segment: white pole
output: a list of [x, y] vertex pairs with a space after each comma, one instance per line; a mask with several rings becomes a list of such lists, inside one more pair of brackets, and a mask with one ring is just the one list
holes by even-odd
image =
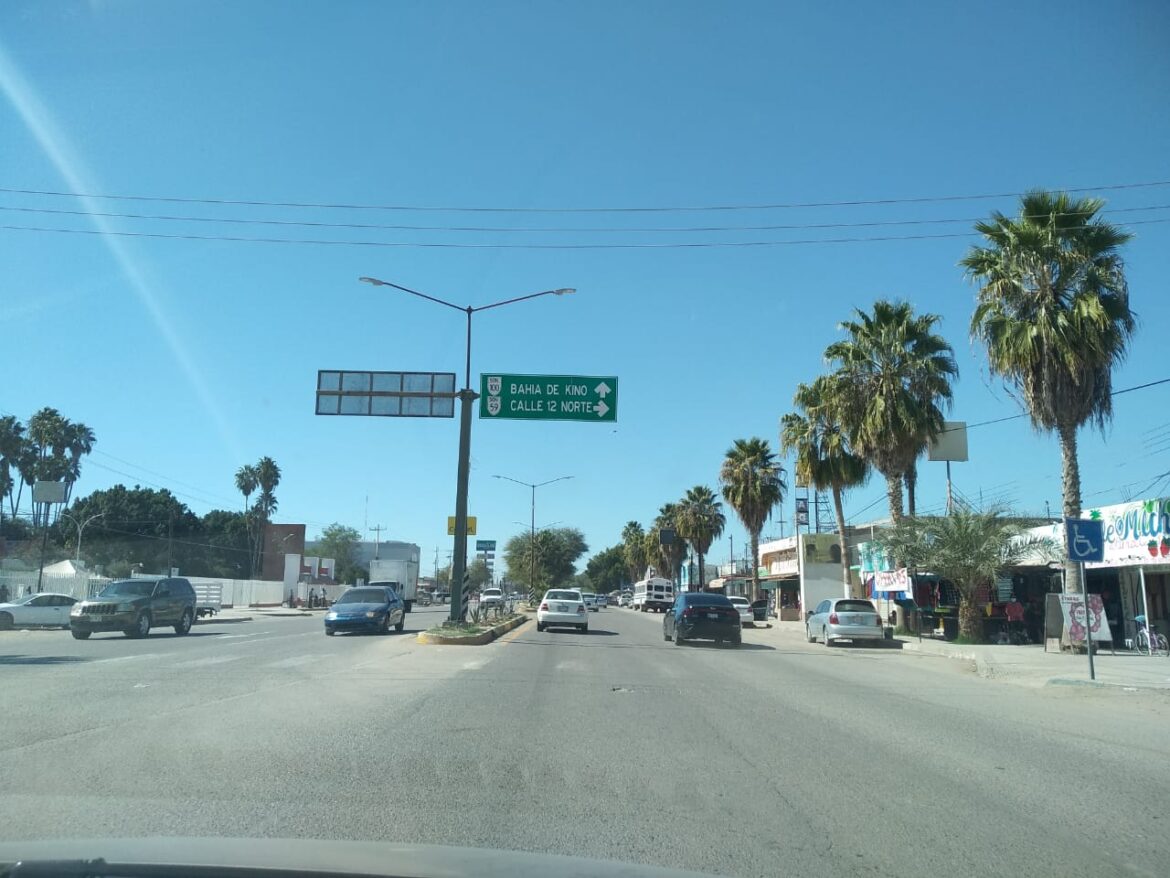
[[[1152, 658], [1155, 654], [1152, 624], [1149, 616], [1146, 592], [1146, 587], [1144, 573], [1144, 567], [1139, 566], [1139, 577], [1142, 601], [1142, 612], [1146, 620], [1147, 640], [1149, 648], [1149, 653]], [[1137, 635], [1135, 631], [1135, 639]]]

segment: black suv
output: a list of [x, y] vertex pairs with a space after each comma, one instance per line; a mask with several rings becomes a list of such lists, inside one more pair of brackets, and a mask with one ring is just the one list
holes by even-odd
[[176, 634], [185, 635], [190, 631], [196, 613], [196, 595], [190, 583], [186, 578], [168, 577], [119, 580], [111, 582], [94, 598], [76, 603], [71, 610], [70, 625], [73, 638], [86, 639], [95, 631], [121, 631], [128, 637], [146, 637], [153, 626], [172, 625]]

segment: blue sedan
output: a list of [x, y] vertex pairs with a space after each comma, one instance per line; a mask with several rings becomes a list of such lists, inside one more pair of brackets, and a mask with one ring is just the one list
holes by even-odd
[[400, 632], [404, 629], [405, 607], [397, 592], [392, 587], [372, 586], [362, 586], [348, 589], [336, 600], [324, 617], [325, 633], [331, 637], [339, 632], [360, 631], [388, 633], [391, 627]]

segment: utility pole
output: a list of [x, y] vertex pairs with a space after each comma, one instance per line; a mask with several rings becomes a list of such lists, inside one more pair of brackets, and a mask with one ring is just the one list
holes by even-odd
[[367, 529], [376, 533], [375, 542], [375, 550], [374, 559], [377, 560], [380, 556], [380, 534], [382, 530], [387, 528], [379, 524]]

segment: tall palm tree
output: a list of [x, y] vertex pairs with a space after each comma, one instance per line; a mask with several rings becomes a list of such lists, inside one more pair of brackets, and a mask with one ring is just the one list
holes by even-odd
[[67, 455], [66, 466], [66, 490], [65, 505], [69, 503], [74, 485], [80, 476], [80, 458], [91, 453], [96, 439], [93, 430], [83, 423], [66, 421], [62, 428], [61, 442], [64, 451]]
[[714, 540], [718, 538], [723, 532], [726, 522], [721, 503], [709, 487], [702, 485], [697, 485], [688, 490], [677, 506], [676, 519], [679, 535], [690, 544], [698, 560], [698, 577], [699, 591], [706, 587], [704, 568], [704, 558]]
[[800, 484], [811, 486], [816, 491], [829, 490], [832, 495], [841, 549], [842, 572], [846, 595], [850, 595], [852, 582], [847, 545], [845, 519], [843, 509], [843, 493], [850, 488], [860, 486], [867, 480], [869, 469], [865, 460], [854, 453], [842, 424], [842, 399], [838, 386], [840, 379], [833, 376], [821, 376], [810, 385], [800, 384], [794, 396], [794, 404], [799, 411], [786, 414], [781, 420], [781, 444], [785, 453], [792, 453], [795, 458], [795, 472]]
[[6, 497], [9, 503], [11, 516], [15, 517], [16, 513], [14, 489], [16, 480], [14, 474], [18, 469], [18, 462], [24, 435], [24, 427], [14, 415], [0, 417], [0, 525], [3, 520], [3, 503]]
[[[646, 534], [644, 543], [648, 562], [654, 562], [660, 576], [665, 573], [665, 578], [674, 580], [686, 552], [686, 546], [679, 528], [679, 503], [666, 503], [661, 506], [658, 514]], [[662, 544], [661, 539], [661, 532], [668, 529], [674, 531], [677, 537], [673, 542]]]
[[256, 566], [262, 568], [265, 525], [269, 523], [278, 506], [275, 494], [275, 488], [279, 484], [281, 476], [280, 468], [271, 457], [264, 456], [255, 465], [256, 476], [259, 493], [256, 503], [257, 523]]
[[647, 564], [647, 558], [645, 550], [645, 532], [639, 522], [631, 520], [623, 527], [621, 535], [623, 550], [623, 559], [628, 573], [632, 582], [641, 579]]
[[235, 474], [235, 484], [237, 488], [244, 496], [244, 512], [247, 525], [247, 534], [249, 546], [249, 578], [254, 574], [255, 554], [255, 540], [254, 527], [251, 518], [249, 501], [251, 494], [255, 492], [259, 484], [258, 475], [255, 466], [249, 464], [241, 467]]
[[758, 437], [747, 439], [736, 439], [726, 454], [719, 473], [723, 497], [734, 510], [749, 534], [752, 563], [752, 599], [758, 598], [759, 588], [758, 555], [760, 534], [773, 509], [782, 502], [787, 486], [784, 479], [785, 469], [776, 459], [768, 442]]
[[[39, 479], [50, 480], [57, 480], [65, 477], [63, 459], [55, 459], [56, 451], [63, 448], [63, 436], [67, 422], [56, 408], [46, 407], [39, 410], [30, 417], [27, 432], [27, 438], [35, 455], [35, 464], [32, 469], [32, 478], [27, 480], [31, 484]], [[34, 503], [34, 525], [48, 524], [49, 504], [41, 504], [39, 510]]]
[[916, 315], [909, 303], [877, 300], [870, 314], [856, 308], [855, 319], [841, 324], [848, 337], [827, 347], [824, 357], [835, 366], [834, 395], [839, 401], [839, 413], [854, 453], [864, 458], [886, 478], [890, 515], [895, 524], [901, 521], [904, 513], [902, 490], [905, 476], [933, 438], [943, 429], [943, 407], [952, 401], [951, 381], [959, 374], [950, 344], [933, 331], [941, 318], [932, 314]]
[[[1020, 392], [1035, 429], [1058, 434], [1062, 457], [1063, 512], [1066, 517], [1078, 517], [1082, 509], [1077, 440], [1078, 429], [1089, 422], [1103, 429], [1112, 417], [1112, 368], [1123, 360], [1135, 328], [1121, 248], [1132, 236], [1098, 217], [1104, 202], [1097, 198], [1072, 199], [1065, 193], [1034, 191], [1021, 196], [1019, 217], [1011, 218], [997, 212], [975, 226], [986, 244], [973, 246], [960, 264], [980, 287], [970, 333], [985, 344], [991, 369]], [[1079, 567], [1070, 563], [1065, 580], [1069, 591], [1080, 592]]]

